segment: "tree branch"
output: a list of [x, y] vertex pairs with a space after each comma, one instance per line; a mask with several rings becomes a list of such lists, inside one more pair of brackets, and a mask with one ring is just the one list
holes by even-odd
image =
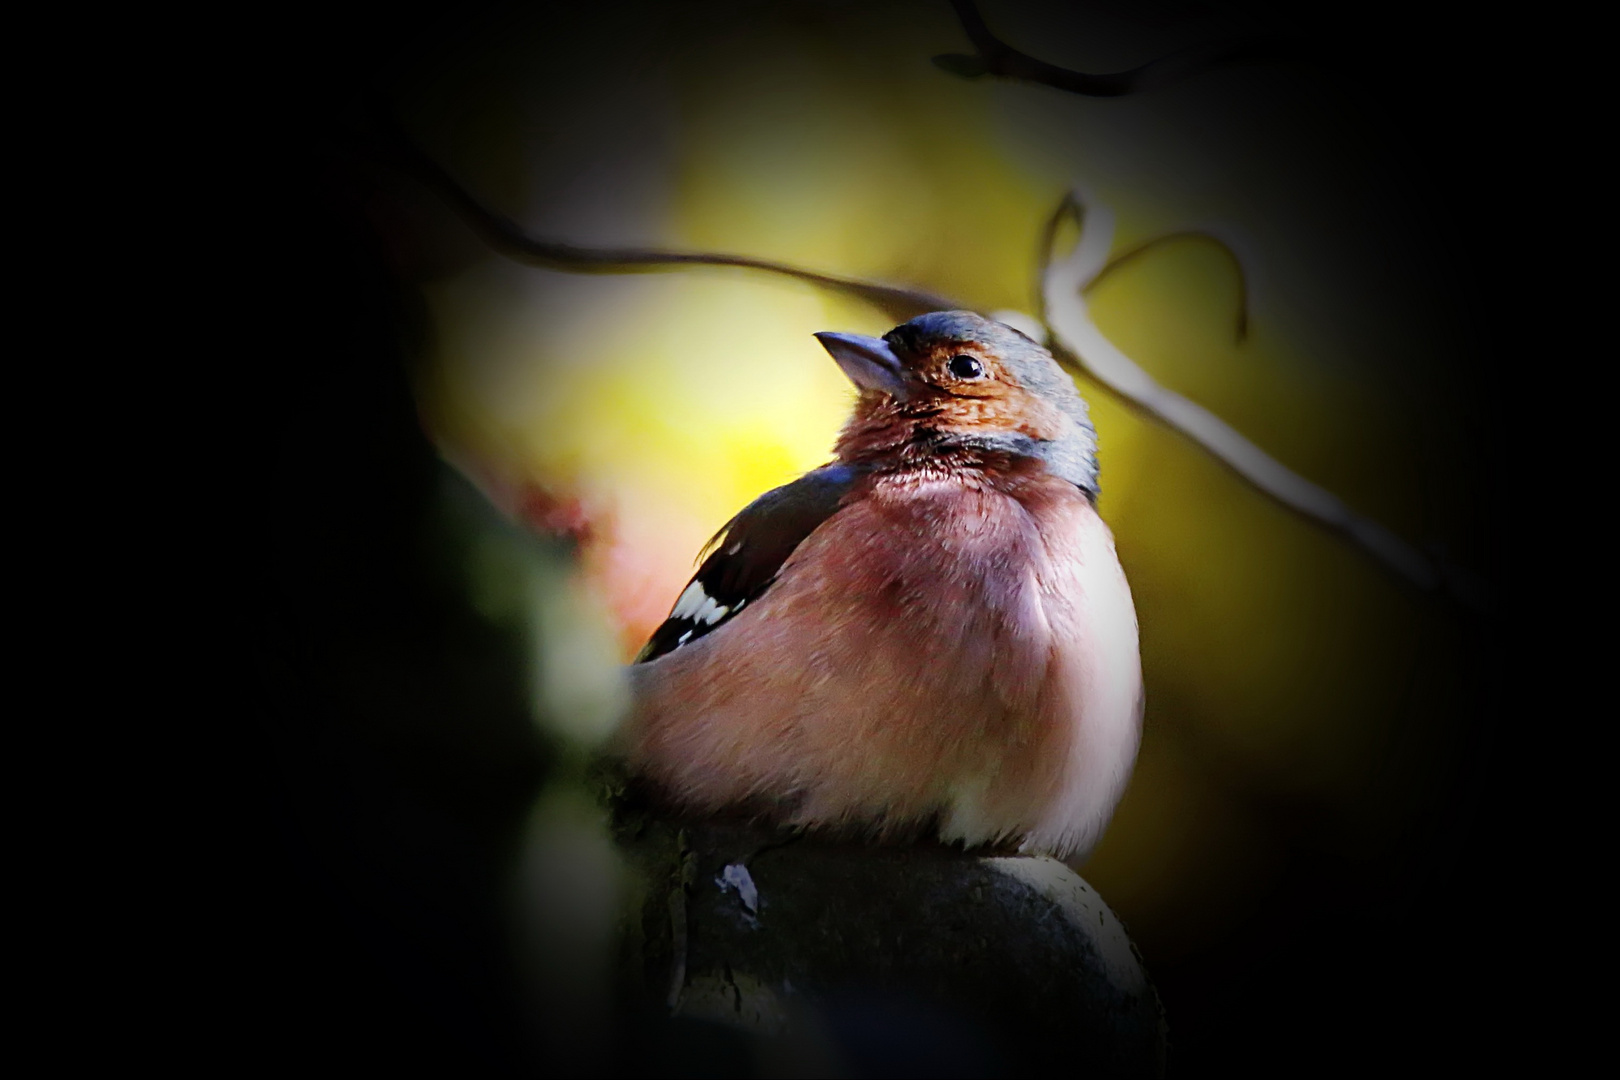
[[[1141, 256], [1168, 243], [1180, 240], [1199, 239], [1213, 243], [1230, 259], [1237, 274], [1238, 290], [1235, 341], [1241, 343], [1246, 339], [1248, 331], [1249, 299], [1247, 279], [1242, 262], [1230, 245], [1215, 233], [1205, 230], [1186, 230], [1167, 234], [1145, 241], [1113, 257], [1093, 276], [1085, 287], [1088, 291], [1098, 285], [1105, 277]], [[1050, 251], [1050, 236], [1045, 248]]]
[[935, 55], [933, 62], [945, 71], [970, 79], [987, 75], [1041, 84], [1085, 96], [1104, 97], [1122, 96], [1161, 86], [1198, 71], [1229, 61], [1265, 58], [1281, 54], [1276, 37], [1251, 35], [1190, 46], [1132, 69], [1108, 74], [1086, 73], [1054, 65], [1013, 48], [992, 33], [971, 0], [951, 0], [961, 23], [977, 53]]
[[495, 251], [525, 265], [570, 272], [611, 274], [644, 273], [699, 266], [740, 268], [785, 276], [854, 297], [874, 305], [901, 323], [929, 311], [958, 309], [964, 306], [955, 300], [926, 291], [809, 270], [781, 262], [736, 254], [703, 252], [675, 252], [633, 247], [615, 248], [586, 247], [530, 236], [514, 221], [477, 200], [440, 165], [417, 147], [389, 117], [378, 117], [376, 148], [383, 157], [435, 193]]
[[[1106, 339], [1091, 319], [1081, 294], [1121, 260], [1106, 261], [1113, 234], [1112, 214], [1104, 207], [1089, 207], [1073, 192], [1062, 199], [1044, 231], [1045, 255], [1041, 271], [1042, 320], [1049, 330], [1055, 354], [1066, 354], [1082, 371], [1130, 403], [1194, 441], [1251, 485], [1297, 513], [1346, 537], [1388, 569], [1422, 590], [1443, 592], [1473, 608], [1482, 609], [1486, 604], [1484, 586], [1462, 570], [1433, 561], [1378, 522], [1355, 512], [1333, 494], [1285, 467], [1209, 410], [1156, 383], [1149, 374]], [[1054, 258], [1052, 244], [1065, 218], [1072, 218], [1081, 228], [1081, 237], [1073, 252], [1061, 259]]]

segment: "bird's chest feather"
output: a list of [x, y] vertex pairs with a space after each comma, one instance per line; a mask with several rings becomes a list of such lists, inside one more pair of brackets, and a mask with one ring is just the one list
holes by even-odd
[[876, 836], [915, 835], [919, 830], [971, 844], [1014, 841], [1026, 850], [1066, 854], [1094, 843], [1118, 799], [1134, 758], [1142, 710], [1135, 611], [1109, 533], [1090, 502], [1096, 490], [1095, 435], [1082, 398], [1050, 353], [1014, 330], [969, 312], [934, 312], [897, 327], [881, 339], [829, 332], [817, 335], [860, 393], [835, 446], [836, 461], [761, 496], [735, 516], [630, 671], [635, 701], [622, 739], [632, 766], [687, 809], [755, 808], [784, 823], [851, 828]]
[[828, 576], [802, 582], [793, 599], [841, 583], [811, 669], [823, 672], [835, 697], [863, 704], [828, 722], [805, 716], [806, 743], [818, 770], [856, 780], [840, 792], [870, 791], [879, 802], [899, 787], [941, 807], [941, 835], [976, 842], [995, 837], [1023, 836], [1041, 850], [1075, 851], [1095, 841], [1128, 776], [1140, 735], [1141, 681], [1136, 617], [1110, 532], [1085, 497], [1065, 481], [1040, 478], [1010, 491], [921, 483], [878, 490], [837, 527], [809, 539], [841, 552], [804, 550], [804, 558]]
[[1061, 641], [1056, 632], [1082, 585], [1068, 557], [1086, 502], [1076, 491], [1072, 507], [1040, 501], [1032, 509], [1021, 500], [994, 488], [940, 480], [902, 479], [876, 485], [870, 497], [840, 513], [809, 538], [783, 568], [781, 610], [787, 616], [801, 607], [819, 609], [821, 625], [801, 641], [813, 643], [807, 662], [821, 670], [850, 672], [928, 709], [947, 698], [960, 713], [970, 701], [999, 702], [1016, 712], [1028, 712]]

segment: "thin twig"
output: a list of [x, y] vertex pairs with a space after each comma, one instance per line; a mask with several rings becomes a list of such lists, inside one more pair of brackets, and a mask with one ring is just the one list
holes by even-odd
[[[1482, 587], [1457, 568], [1442, 567], [1377, 522], [1350, 509], [1341, 499], [1282, 465], [1209, 410], [1159, 384], [1106, 338], [1090, 317], [1082, 294], [1110, 265], [1105, 256], [1113, 237], [1113, 216], [1104, 206], [1086, 206], [1079, 195], [1071, 193], [1062, 200], [1047, 226], [1044, 238], [1046, 246], [1041, 275], [1042, 319], [1050, 331], [1054, 352], [1068, 355], [1082, 371], [1124, 399], [1197, 443], [1247, 482], [1285, 506], [1346, 537], [1395, 573], [1425, 591], [1443, 591], [1474, 608], [1486, 605]], [[1072, 218], [1081, 228], [1080, 242], [1069, 256], [1056, 259], [1052, 245], [1065, 218]]]
[[397, 167], [440, 196], [494, 251], [523, 264], [571, 272], [614, 274], [656, 272], [695, 266], [728, 267], [755, 270], [792, 278], [869, 302], [900, 322], [930, 311], [959, 309], [966, 306], [955, 300], [925, 291], [814, 271], [771, 260], [725, 253], [665, 251], [645, 248], [593, 248], [530, 236], [515, 222], [476, 199], [438, 163], [421, 150], [389, 119], [379, 116], [377, 149]]
[[1204, 240], [1213, 243], [1230, 259], [1237, 275], [1238, 294], [1236, 306], [1235, 341], [1242, 343], [1248, 335], [1249, 294], [1246, 274], [1241, 260], [1229, 244], [1218, 235], [1210, 231], [1200, 229], [1174, 232], [1145, 241], [1111, 258], [1090, 280], [1086, 287], [1089, 292], [1110, 274], [1147, 253], [1171, 242], [1190, 239]]
[[1194, 45], [1125, 71], [1103, 74], [1087, 73], [1054, 65], [1013, 48], [992, 33], [971, 0], [951, 0], [961, 23], [977, 52], [973, 55], [947, 54], [933, 57], [935, 65], [961, 77], [974, 78], [986, 75], [1031, 82], [1090, 97], [1116, 97], [1157, 87], [1220, 63], [1243, 59], [1255, 59], [1280, 54], [1277, 38], [1253, 35]]

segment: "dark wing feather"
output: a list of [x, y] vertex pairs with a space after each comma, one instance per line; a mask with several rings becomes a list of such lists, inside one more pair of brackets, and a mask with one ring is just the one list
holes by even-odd
[[705, 550], [710, 552], [677, 601], [669, 617], [659, 626], [634, 662], [641, 664], [709, 634], [766, 591], [789, 556], [812, 531], [834, 514], [859, 475], [850, 466], [830, 465], [809, 473], [795, 481], [766, 493], [743, 509], [715, 535]]

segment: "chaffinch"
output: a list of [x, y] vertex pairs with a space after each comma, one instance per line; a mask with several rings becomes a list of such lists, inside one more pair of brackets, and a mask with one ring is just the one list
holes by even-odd
[[1091, 849], [1121, 796], [1136, 754], [1143, 703], [1136, 616], [1110, 531], [1098, 516], [1095, 432], [1073, 383], [1043, 347], [1007, 325], [961, 311], [926, 314], [875, 338], [835, 332], [816, 335], [858, 390], [857, 404], [835, 445], [836, 460], [756, 499], [719, 531], [699, 569], [630, 669], [633, 704], [623, 735], [630, 767], [686, 811], [746, 810], [783, 825], [833, 828], [877, 839], [909, 838], [933, 831], [947, 843], [1009, 845], [1063, 857]]

